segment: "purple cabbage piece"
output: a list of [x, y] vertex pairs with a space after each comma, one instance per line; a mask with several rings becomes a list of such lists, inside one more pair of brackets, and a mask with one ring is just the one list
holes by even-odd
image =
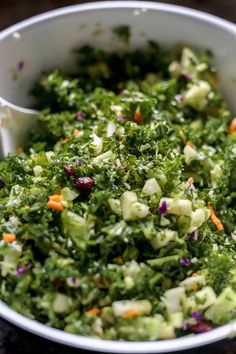
[[195, 319], [197, 322], [202, 320], [202, 316], [200, 312], [198, 311], [192, 311], [191, 313], [191, 317]]
[[5, 182], [1, 179], [0, 180], [0, 189], [4, 187], [5, 186]]
[[77, 120], [79, 121], [83, 121], [86, 117], [86, 114], [83, 112], [79, 111], [75, 113], [77, 114], [75, 115]]
[[21, 265], [17, 266], [16, 270], [16, 274], [19, 276], [23, 276], [32, 266], [32, 263], [27, 263], [29, 264]]
[[121, 122], [125, 122], [129, 120], [127, 116], [119, 116], [118, 115], [117, 120]]
[[189, 236], [194, 240], [197, 241], [199, 235], [198, 230], [195, 230], [190, 233], [189, 232]]
[[180, 260], [180, 264], [183, 266], [189, 266], [191, 264], [191, 260], [188, 258], [183, 258]]
[[158, 211], [159, 209], [160, 214], [165, 215], [167, 215], [168, 211], [167, 210], [167, 202], [166, 201], [162, 201], [161, 206], [160, 204]]
[[182, 103], [184, 100], [184, 96], [182, 95], [177, 95], [176, 94], [175, 99], [178, 103]]
[[83, 166], [82, 165], [81, 159], [80, 161], [79, 158], [76, 162], [76, 166], [79, 167]]
[[68, 279], [67, 277], [67, 282], [68, 286], [72, 287], [73, 288], [77, 288], [79, 286], [80, 282], [77, 278], [73, 277], [69, 277]]

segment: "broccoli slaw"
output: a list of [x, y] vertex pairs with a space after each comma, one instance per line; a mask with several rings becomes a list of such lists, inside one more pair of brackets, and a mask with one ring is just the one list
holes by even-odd
[[0, 230], [2, 237], [0, 244], [0, 298], [15, 310], [31, 318], [71, 333], [113, 340], [143, 341], [174, 338], [192, 333], [204, 333], [235, 318], [236, 310], [236, 214], [234, 209], [236, 164], [236, 124], [218, 88], [218, 76], [209, 52], [196, 53], [187, 46], [179, 46], [172, 51], [161, 48], [151, 41], [146, 49], [129, 52], [108, 53], [86, 46], [77, 51], [78, 72], [69, 76], [57, 70], [44, 74], [33, 90], [41, 105], [38, 130], [33, 132], [27, 146], [0, 163]]

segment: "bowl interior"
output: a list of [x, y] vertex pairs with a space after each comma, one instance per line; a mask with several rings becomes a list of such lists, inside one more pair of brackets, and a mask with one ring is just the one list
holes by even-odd
[[[174, 6], [138, 1], [104, 2], [74, 6], [41, 15], [18, 24], [0, 33], [0, 96], [12, 103], [25, 107], [29, 107], [34, 103], [29, 93], [33, 84], [42, 72], [56, 68], [72, 71], [75, 67], [75, 56], [72, 50], [84, 44], [88, 44], [110, 50], [115, 50], [119, 48], [130, 49], [137, 47], [144, 47], [149, 39], [159, 42], [163, 46], [171, 47], [179, 42], [185, 42], [197, 47], [213, 50], [215, 63], [219, 69], [221, 86], [233, 112], [236, 114], [236, 75], [235, 71], [236, 45], [236, 27], [230, 23], [202, 13]], [[0, 301], [0, 315], [22, 327], [40, 335], [59, 342], [77, 347], [107, 352], [147, 353], [170, 352], [195, 347], [226, 338], [236, 327], [228, 325], [201, 335], [173, 340], [150, 343], [117, 343], [97, 340], [65, 333], [43, 325], [17, 314]], [[112, 33], [114, 26], [129, 24], [131, 28], [131, 40], [129, 45], [120, 42]]]
[[[156, 41], [162, 45], [169, 47], [179, 42], [185, 42], [197, 47], [213, 50], [216, 65], [219, 69], [221, 85], [232, 110], [236, 114], [236, 102], [234, 98], [236, 94], [236, 75], [234, 70], [236, 54], [236, 31], [234, 26], [210, 16], [196, 14], [192, 16], [190, 11], [176, 7], [154, 4], [142, 2], [113, 2], [113, 4], [104, 3], [99, 6], [87, 5], [77, 7], [70, 7], [63, 10], [54, 11], [43, 16], [38, 16], [1, 33], [0, 38], [0, 96], [17, 105], [28, 107], [33, 103], [32, 98], [29, 94], [33, 84], [42, 72], [54, 68], [61, 68], [71, 71], [75, 66], [75, 55], [72, 50], [84, 44], [89, 44], [111, 50], [122, 48], [128, 49], [145, 46], [148, 39]], [[132, 34], [130, 44], [122, 44], [112, 33], [112, 27], [125, 24], [130, 25]]]

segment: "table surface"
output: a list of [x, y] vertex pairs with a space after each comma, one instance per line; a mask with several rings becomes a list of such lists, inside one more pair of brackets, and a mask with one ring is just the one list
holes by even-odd
[[[83, 351], [72, 349], [59, 345], [50, 342], [35, 336], [17, 328], [3, 320], [0, 320], [0, 354], [67, 354], [84, 353]], [[0, 30], [1, 30], [19, 21], [36, 14], [56, 8], [64, 6], [76, 4], [84, 1], [72, 0], [0, 0]], [[236, 22], [236, 0], [176, 0], [174, 1], [159, 1], [161, 2], [187, 6], [199, 9], [225, 18], [234, 22]], [[200, 354], [236, 354], [236, 341], [232, 341], [228, 342], [225, 342], [192, 351], [183, 353]]]

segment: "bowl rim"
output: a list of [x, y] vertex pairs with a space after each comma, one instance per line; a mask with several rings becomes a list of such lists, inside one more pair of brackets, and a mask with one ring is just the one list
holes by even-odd
[[[23, 329], [47, 339], [55, 342], [73, 347], [100, 352], [121, 353], [132, 353], [136, 354], [143, 353], [162, 353], [175, 352], [210, 344], [228, 338], [232, 338], [236, 332], [236, 320], [226, 325], [216, 328], [209, 332], [201, 334], [182, 337], [174, 339], [149, 342], [128, 342], [104, 340], [68, 333], [48, 326], [32, 319], [26, 317], [16, 312], [0, 300], [0, 317]], [[137, 9], [156, 10], [161, 12], [181, 15], [184, 17], [188, 17], [221, 29], [236, 36], [236, 25], [226, 20], [210, 14], [197, 10], [177, 5], [145, 1], [101, 1], [81, 4], [64, 7], [43, 13], [22, 21], [0, 32], [0, 41], [10, 36], [14, 33], [43, 22], [78, 12], [89, 11], [117, 9]]]
[[119, 1], [113, 1], [97, 1], [63, 7], [45, 12], [42, 13], [21, 21], [7, 28], [0, 31], [0, 41], [13, 34], [13, 33], [39, 23], [49, 21], [49, 20], [78, 12], [108, 9], [117, 9], [121, 8], [134, 9], [157, 10], [163, 12], [172, 13], [194, 18], [202, 22], [205, 22], [214, 26], [215, 27], [224, 29], [231, 33], [236, 34], [236, 24], [212, 14], [184, 6], [149, 1], [135, 0], [127, 1], [123, 0]]

